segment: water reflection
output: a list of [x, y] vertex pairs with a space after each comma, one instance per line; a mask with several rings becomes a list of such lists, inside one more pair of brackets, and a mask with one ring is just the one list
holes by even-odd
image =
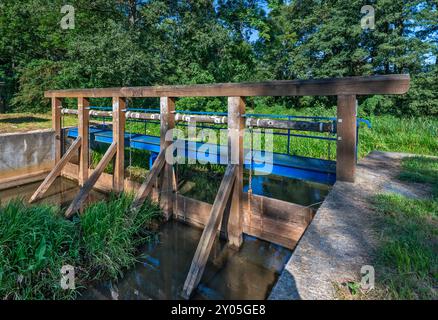
[[[101, 283], [89, 289], [83, 294], [82, 299], [181, 299], [180, 294], [199, 240], [201, 236], [201, 230], [174, 221], [165, 224], [160, 228], [155, 241], [142, 248], [142, 254], [137, 265], [126, 273], [117, 283], [107, 282]], [[228, 248], [223, 240], [216, 240], [201, 282], [193, 298], [198, 299], [264, 299], [268, 296], [280, 273], [291, 254], [290, 250], [245, 235], [244, 245], [238, 252]]]
[[[80, 188], [76, 182], [64, 178], [58, 177], [53, 183], [41, 199], [35, 202], [60, 206], [64, 209], [67, 207], [78, 193]], [[22, 198], [26, 203], [41, 184], [42, 180], [37, 182], [28, 184], [4, 190], [0, 190], [0, 202], [5, 203], [16, 198]], [[89, 195], [85, 204], [86, 205], [106, 198], [106, 195], [95, 190], [92, 190]]]

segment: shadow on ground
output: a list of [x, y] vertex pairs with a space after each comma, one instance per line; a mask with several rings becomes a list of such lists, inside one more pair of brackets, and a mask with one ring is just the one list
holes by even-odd
[[19, 124], [33, 122], [33, 123], [38, 122], [46, 122], [50, 120], [48, 119], [30, 116], [26, 116], [28, 117], [18, 117], [10, 118], [0, 119], [0, 123], [4, 123]]

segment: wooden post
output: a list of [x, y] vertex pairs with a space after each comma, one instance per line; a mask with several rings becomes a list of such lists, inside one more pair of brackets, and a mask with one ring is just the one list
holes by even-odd
[[60, 161], [61, 157], [61, 116], [62, 100], [58, 98], [52, 98], [52, 129], [54, 130], [55, 134], [55, 164], [56, 164]]
[[337, 157], [336, 170], [337, 180], [341, 181], [354, 182], [355, 178], [356, 160], [356, 133], [357, 121], [356, 117], [357, 113], [356, 106], [356, 95], [338, 95], [337, 112]]
[[83, 186], [85, 182], [88, 178], [89, 160], [89, 103], [88, 99], [79, 96], [78, 101], [78, 136], [81, 137], [81, 144], [80, 153], [79, 166], [78, 181], [80, 186]]
[[243, 208], [242, 204], [243, 190], [243, 176], [244, 154], [243, 142], [245, 125], [244, 115], [245, 113], [245, 100], [241, 97], [228, 97], [228, 159], [229, 163], [236, 165], [236, 179], [233, 190], [231, 204], [228, 221], [227, 230], [228, 241], [231, 246], [239, 249], [243, 241]]
[[[162, 172], [161, 187], [161, 193], [160, 206], [164, 214], [166, 220], [168, 220], [172, 217], [173, 213], [174, 192], [173, 191], [173, 166], [165, 162], [164, 167]], [[169, 141], [166, 141], [165, 137], [167, 132], [175, 127], [175, 118], [174, 114], [175, 108], [175, 102], [174, 98], [165, 97], [161, 97], [160, 100], [161, 125], [160, 130], [160, 148], [161, 152], [165, 151], [168, 146], [173, 142]]]
[[125, 114], [126, 102], [124, 98], [117, 97], [113, 97], [113, 141], [117, 143], [117, 148], [114, 169], [113, 191], [117, 192], [123, 192], [124, 188], [124, 175], [125, 170], [124, 165], [125, 129]]

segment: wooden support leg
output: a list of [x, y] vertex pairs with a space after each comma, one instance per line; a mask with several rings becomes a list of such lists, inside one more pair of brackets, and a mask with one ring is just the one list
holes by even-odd
[[222, 220], [225, 208], [231, 193], [235, 181], [236, 165], [228, 165], [226, 172], [222, 181], [211, 211], [209, 220], [203, 232], [194, 257], [187, 277], [183, 289], [182, 295], [185, 299], [189, 299], [193, 292], [193, 291], [198, 285], [201, 279], [211, 250], [217, 235], [219, 225]]
[[123, 192], [124, 188], [124, 182], [125, 172], [124, 163], [125, 133], [125, 111], [126, 106], [125, 99], [117, 97], [113, 97], [113, 141], [117, 143], [117, 149], [115, 161], [114, 172], [113, 190], [116, 192]]
[[60, 161], [61, 157], [61, 116], [62, 100], [58, 98], [52, 98], [52, 129], [54, 130], [55, 136], [55, 146], [54, 144], [55, 152], [55, 164], [56, 164]]
[[[173, 185], [173, 167], [171, 164], [165, 163], [161, 179], [160, 202], [160, 206], [163, 212], [166, 221], [172, 217], [173, 213], [174, 194]], [[165, 150], [171, 143], [170, 141], [166, 141], [165, 138], [167, 132], [175, 127], [175, 120], [174, 116], [175, 106], [175, 101], [173, 98], [165, 97], [161, 97], [160, 102], [161, 123], [160, 130], [160, 150]]]
[[140, 208], [143, 203], [148, 196], [151, 191], [156, 179], [163, 168], [165, 163], [165, 150], [162, 150], [155, 161], [145, 181], [141, 186], [136, 195], [131, 208], [133, 210]]
[[336, 170], [337, 180], [341, 181], [354, 182], [355, 178], [356, 160], [356, 138], [357, 130], [356, 132], [357, 125], [356, 112], [357, 114], [356, 105], [356, 95], [342, 95], [338, 96], [337, 113], [337, 157]]
[[79, 170], [78, 181], [80, 186], [83, 186], [85, 182], [88, 178], [89, 160], [89, 106], [89, 102], [87, 98], [79, 97], [78, 100], [78, 136], [82, 138], [81, 143], [79, 165]]
[[73, 143], [68, 150], [56, 165], [33, 195], [28, 202], [31, 203], [37, 200], [43, 196], [45, 192], [49, 189], [52, 184], [59, 175], [64, 166], [68, 163], [75, 153], [79, 148], [81, 144], [81, 137], [78, 137]]
[[106, 152], [94, 171], [92, 175], [88, 179], [80, 190], [78, 194], [72, 202], [66, 212], [65, 215], [67, 218], [72, 216], [76, 212], [79, 210], [82, 204], [86, 199], [89, 193], [95, 184], [106, 167], [112, 159], [116, 153], [117, 149], [117, 143], [114, 141]]
[[245, 111], [245, 101], [240, 97], [228, 97], [228, 123], [229, 129], [228, 138], [229, 162], [236, 165], [236, 179], [233, 190], [230, 210], [228, 219], [227, 230], [227, 234], [229, 245], [237, 249], [242, 245], [243, 239], [243, 172], [244, 154], [243, 141], [245, 125], [244, 117]]

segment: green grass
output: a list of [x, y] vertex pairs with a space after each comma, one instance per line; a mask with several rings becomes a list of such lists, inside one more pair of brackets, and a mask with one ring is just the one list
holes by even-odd
[[[373, 150], [400, 152], [427, 155], [438, 155], [438, 119], [431, 117], [420, 117], [416, 118], [404, 117], [397, 117], [389, 115], [365, 115], [359, 106], [359, 116], [370, 120], [372, 124], [372, 129], [367, 128], [363, 123], [360, 127], [359, 158], [363, 158]], [[31, 130], [51, 127], [51, 114], [36, 115], [28, 114], [6, 114], [0, 116], [0, 133]], [[335, 142], [320, 141], [313, 139], [292, 137], [290, 150], [291, 154], [321, 158], [336, 159], [336, 149]], [[246, 113], [258, 113], [291, 115], [336, 117], [336, 108], [325, 108], [318, 106], [312, 108], [296, 109], [289, 109], [278, 105], [270, 107], [257, 107], [253, 110], [247, 109]], [[159, 135], [159, 124], [148, 123], [145, 127], [144, 123], [128, 121], [126, 127], [126, 132], [154, 135]], [[274, 136], [274, 152], [287, 153], [287, 137]], [[70, 116], [64, 116], [64, 126], [72, 126], [77, 124], [77, 118]], [[93, 122], [103, 122], [98, 118], [93, 118]], [[315, 133], [314, 135], [328, 136], [329, 135]], [[186, 127], [178, 126], [181, 130], [186, 130]], [[145, 167], [141, 164], [137, 169]], [[110, 122], [109, 118], [106, 123]]]
[[60, 286], [60, 269], [64, 264], [77, 265], [79, 261], [79, 238], [75, 224], [62, 218], [55, 207], [42, 205], [27, 207], [18, 199], [0, 207], [0, 299], [68, 299], [74, 297], [75, 292], [62, 290]]
[[[117, 278], [124, 270], [135, 263], [137, 251], [140, 245], [146, 243], [151, 237], [150, 224], [159, 217], [160, 209], [147, 201], [135, 215], [128, 210], [133, 198], [127, 194], [119, 197], [111, 196], [109, 200], [97, 202], [88, 207], [80, 217], [76, 217], [71, 221], [65, 219], [57, 207], [42, 205], [27, 206], [19, 199], [0, 206], [0, 299], [72, 299], [92, 281]], [[75, 267], [76, 281], [76, 290], [62, 290], [60, 286], [61, 275], [60, 270], [62, 266], [68, 264]]]
[[[374, 150], [409, 153], [427, 155], [438, 155], [438, 118], [428, 117], [397, 117], [389, 115], [373, 115], [369, 116], [362, 113], [360, 107], [358, 116], [371, 121], [372, 128], [368, 128], [365, 124], [360, 124], [358, 153], [359, 159], [364, 157]], [[328, 159], [328, 145], [331, 144], [330, 159], [336, 159], [336, 147], [335, 142], [329, 142], [310, 139], [293, 137], [291, 141], [291, 153], [304, 156]], [[260, 113], [292, 115], [336, 117], [336, 107], [330, 109], [319, 107], [309, 108], [297, 110], [278, 106], [274, 107], [257, 108], [253, 110], [247, 110], [247, 113]], [[274, 139], [274, 151], [279, 152], [287, 152], [287, 138], [275, 136]], [[327, 134], [312, 134], [313, 135], [329, 136]]]
[[401, 179], [419, 183], [429, 183], [435, 191], [428, 199], [414, 199], [395, 194], [379, 194], [373, 198], [373, 203], [378, 214], [378, 228], [381, 233], [381, 241], [378, 250], [377, 262], [383, 287], [389, 298], [402, 299], [437, 299], [438, 273], [438, 196], [436, 192], [438, 185], [438, 160], [425, 157], [409, 157], [402, 161], [403, 172], [399, 175]]
[[99, 202], [87, 208], [84, 213], [80, 218], [80, 223], [82, 230], [82, 241], [86, 254], [86, 260], [91, 273], [95, 279], [100, 279], [103, 277], [116, 278], [121, 275], [123, 269], [130, 267], [136, 262], [136, 251], [140, 245], [147, 242], [150, 238], [151, 234], [148, 230], [148, 226], [153, 220], [158, 218], [160, 214], [159, 208], [150, 202], [146, 202], [139, 211], [134, 213], [129, 210], [132, 200], [132, 196], [126, 196], [118, 197], [112, 196], [108, 202], [104, 201]]

